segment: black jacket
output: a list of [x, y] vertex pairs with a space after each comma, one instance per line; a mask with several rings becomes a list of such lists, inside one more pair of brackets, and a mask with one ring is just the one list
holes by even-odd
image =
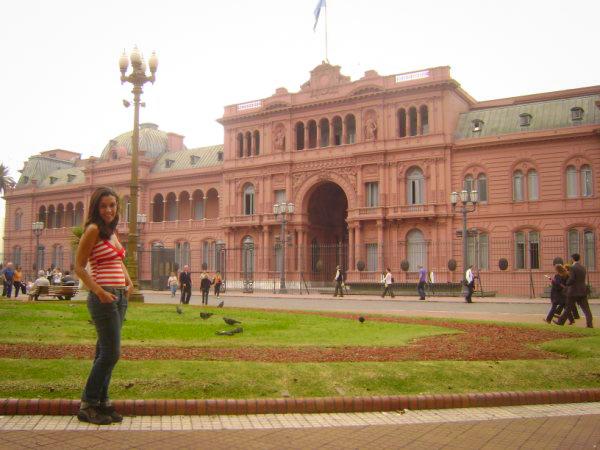
[[191, 279], [191, 272], [181, 272], [179, 276], [179, 281], [181, 288], [183, 288], [185, 284], [191, 288], [192, 284]]
[[562, 287], [565, 285], [566, 279], [563, 279], [559, 274], [555, 274], [551, 281], [552, 284], [551, 289], [550, 297], [553, 304], [564, 305], [566, 301], [566, 287]]
[[570, 297], [583, 297], [587, 295], [586, 284], [585, 280], [586, 278], [586, 269], [578, 262], [572, 265], [570, 269], [570, 274], [566, 284], [568, 287], [567, 295]]

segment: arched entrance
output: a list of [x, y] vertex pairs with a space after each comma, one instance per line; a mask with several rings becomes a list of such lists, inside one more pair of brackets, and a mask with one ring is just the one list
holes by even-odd
[[308, 226], [307, 230], [308, 254], [309, 258], [307, 266], [311, 279], [324, 281], [332, 279], [335, 272], [336, 265], [340, 265], [344, 271], [348, 269], [348, 232], [347, 221], [348, 201], [345, 193], [341, 187], [333, 182], [328, 181], [317, 185], [309, 193], [307, 205]]

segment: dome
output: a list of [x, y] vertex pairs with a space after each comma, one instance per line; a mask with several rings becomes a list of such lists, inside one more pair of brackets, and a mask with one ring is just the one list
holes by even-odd
[[[158, 129], [158, 125], [151, 123], [141, 123], [139, 129], [139, 148], [140, 152], [145, 152], [146, 157], [155, 158], [168, 150], [168, 133]], [[110, 140], [104, 148], [101, 155], [100, 159], [109, 159], [111, 156], [111, 150], [116, 149], [119, 151], [119, 157], [123, 156], [121, 149], [126, 149], [128, 155], [131, 155], [132, 139], [132, 131], [128, 131]]]

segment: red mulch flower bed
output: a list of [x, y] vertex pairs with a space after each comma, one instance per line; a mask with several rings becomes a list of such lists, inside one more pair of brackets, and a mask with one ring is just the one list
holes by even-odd
[[[426, 320], [398, 317], [366, 317], [371, 321], [419, 324], [444, 327], [459, 330], [461, 333], [428, 337], [416, 339], [408, 345], [395, 347], [362, 346], [342, 347], [316, 347], [312, 346], [286, 347], [231, 347], [227, 348], [209, 347], [150, 347], [122, 346], [122, 360], [201, 360], [275, 362], [357, 362], [366, 361], [375, 362], [398, 361], [447, 360], [496, 360], [553, 359], [563, 358], [565, 356], [535, 348], [536, 344], [556, 339], [577, 337], [577, 334], [538, 330], [521, 327], [490, 324], [462, 323], [434, 319]], [[0, 358], [55, 359], [71, 358], [78, 359], [93, 359], [95, 346], [82, 345], [0, 344]], [[327, 313], [315, 313], [320, 315], [357, 320], [357, 315]]]

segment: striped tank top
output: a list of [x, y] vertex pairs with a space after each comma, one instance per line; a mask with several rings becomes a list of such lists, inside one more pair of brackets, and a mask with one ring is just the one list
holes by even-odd
[[99, 286], [125, 286], [126, 282], [124, 272], [121, 264], [125, 256], [125, 248], [118, 249], [107, 240], [100, 240], [93, 248], [89, 258], [92, 278]]

